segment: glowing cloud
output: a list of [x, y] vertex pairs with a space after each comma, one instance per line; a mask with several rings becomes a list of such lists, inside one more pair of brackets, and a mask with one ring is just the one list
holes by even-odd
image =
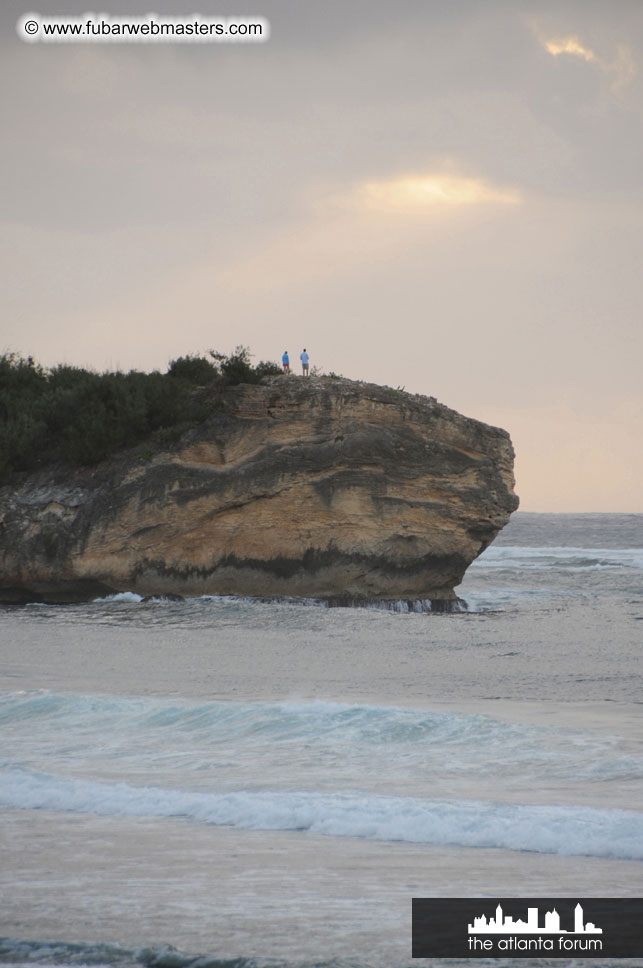
[[547, 39], [540, 37], [541, 42], [547, 51], [553, 56], [566, 54], [580, 58], [587, 62], [595, 65], [603, 73], [611, 78], [610, 89], [615, 94], [628, 85], [638, 71], [629, 47], [624, 44], [618, 44], [615, 58], [609, 61], [599, 55], [592, 49], [584, 45], [577, 36], [570, 35], [566, 37]]
[[361, 206], [373, 211], [395, 211], [413, 213], [421, 213], [432, 209], [456, 206], [468, 206], [491, 203], [500, 204], [516, 204], [521, 200], [517, 193], [496, 188], [479, 179], [442, 174], [409, 176], [390, 180], [371, 181], [362, 185], [358, 192], [358, 198]]
[[553, 39], [545, 42], [545, 46], [548, 52], [554, 56], [565, 53], [578, 56], [589, 62], [598, 62], [598, 59], [594, 51], [589, 48], [583, 46], [577, 37], [571, 36], [563, 39]]

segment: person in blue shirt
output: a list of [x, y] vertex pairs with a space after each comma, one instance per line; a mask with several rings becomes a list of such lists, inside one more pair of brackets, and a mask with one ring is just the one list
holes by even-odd
[[282, 364], [284, 373], [290, 373], [289, 358], [288, 352], [286, 349], [282, 356]]
[[300, 359], [302, 364], [302, 370], [303, 376], [309, 376], [309, 355], [305, 347], [300, 355]]

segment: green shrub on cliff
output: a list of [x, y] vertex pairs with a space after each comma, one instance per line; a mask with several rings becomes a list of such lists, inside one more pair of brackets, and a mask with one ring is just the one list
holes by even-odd
[[208, 386], [216, 385], [220, 386], [235, 385], [242, 383], [256, 384], [265, 376], [282, 374], [282, 368], [273, 362], [263, 361], [253, 367], [251, 361], [251, 355], [248, 347], [239, 346], [228, 356], [213, 350], [209, 350], [210, 360], [204, 357], [190, 355], [171, 361], [167, 374], [175, 380], [181, 380], [195, 385]]
[[41, 401], [47, 387], [47, 373], [30, 357], [24, 359], [14, 354], [4, 354], [0, 359], [0, 475], [4, 480], [14, 467], [31, 468], [34, 458], [44, 444], [48, 430]]
[[217, 373], [217, 367], [210, 361], [204, 357], [189, 355], [171, 361], [168, 367], [167, 375], [174, 380], [181, 380], [196, 385], [208, 385], [216, 381]]
[[134, 371], [98, 373], [74, 366], [60, 365], [46, 370], [29, 357], [25, 359], [11, 352], [0, 356], [0, 482], [7, 482], [14, 471], [29, 471], [61, 458], [82, 465], [92, 465], [149, 437], [162, 445], [177, 439], [182, 431], [201, 422], [216, 408], [220, 390], [225, 386], [244, 382], [256, 384], [263, 376], [282, 372], [276, 364], [262, 362], [252, 367], [249, 350], [238, 346], [229, 357], [210, 350], [211, 359], [189, 355], [171, 361], [165, 374]]

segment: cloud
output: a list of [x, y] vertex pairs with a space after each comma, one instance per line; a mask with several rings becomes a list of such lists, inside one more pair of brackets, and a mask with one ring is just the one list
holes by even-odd
[[617, 45], [617, 54], [609, 69], [611, 69], [613, 76], [612, 82], [610, 86], [613, 92], [617, 92], [629, 84], [637, 73], [637, 67], [629, 47], [624, 44]]
[[590, 62], [599, 60], [594, 51], [589, 48], [583, 46], [577, 37], [570, 36], [562, 39], [553, 39], [544, 42], [547, 51], [554, 56], [564, 53], [572, 54]]
[[388, 211], [421, 212], [437, 207], [452, 206], [467, 206], [492, 203], [497, 204], [517, 204], [520, 199], [517, 193], [496, 188], [479, 179], [440, 174], [435, 175], [409, 176], [397, 179], [368, 182], [360, 190], [360, 195], [367, 208]]
[[613, 93], [617, 93], [627, 86], [637, 73], [637, 67], [629, 47], [622, 43], [617, 45], [615, 57], [610, 60], [600, 56], [591, 48], [583, 43], [576, 35], [548, 38], [540, 37], [541, 42], [547, 51], [554, 57], [565, 54], [580, 58], [588, 63], [594, 64], [604, 74], [610, 78], [610, 89]]
[[400, 177], [364, 181], [340, 201], [343, 207], [363, 212], [423, 215], [444, 212], [450, 209], [492, 204], [499, 205], [516, 205], [522, 200], [518, 192], [494, 186], [483, 179], [436, 172], [423, 174], [411, 174]]

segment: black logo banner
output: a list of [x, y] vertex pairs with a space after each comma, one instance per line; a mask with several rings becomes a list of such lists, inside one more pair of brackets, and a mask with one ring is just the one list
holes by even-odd
[[643, 898], [412, 898], [412, 957], [417, 958], [628, 958], [643, 957]]

